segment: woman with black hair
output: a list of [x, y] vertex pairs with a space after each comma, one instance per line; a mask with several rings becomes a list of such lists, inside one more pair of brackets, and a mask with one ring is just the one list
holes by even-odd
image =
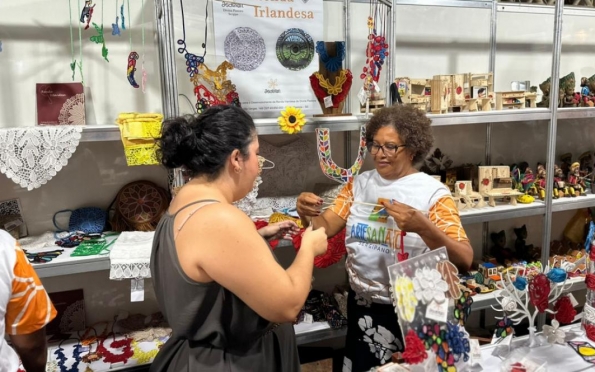
[[168, 168], [182, 167], [192, 178], [178, 193], [156, 229], [151, 261], [151, 271], [158, 303], [173, 332], [151, 366], [151, 371], [240, 371], [279, 372], [300, 370], [292, 322], [302, 307], [310, 289], [314, 257], [326, 252], [327, 238], [324, 229], [308, 230], [304, 234], [301, 248], [292, 265], [286, 271], [279, 265], [264, 239], [276, 238], [296, 230], [297, 226], [289, 221], [257, 230], [248, 216], [231, 204], [249, 193], [260, 171], [258, 155], [259, 144], [252, 118], [239, 107], [216, 105], [197, 117], [190, 116], [172, 119], [165, 123], [158, 143], [162, 164]]

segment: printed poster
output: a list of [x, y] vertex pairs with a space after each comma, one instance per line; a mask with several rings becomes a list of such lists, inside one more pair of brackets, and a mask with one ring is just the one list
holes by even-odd
[[321, 109], [310, 85], [309, 77], [318, 70], [318, 56], [315, 50], [315, 42], [323, 40], [323, 0], [235, 0], [236, 3], [214, 1], [214, 13], [216, 52], [218, 56], [224, 56], [235, 68], [228, 72], [228, 77], [236, 86], [243, 108], [251, 114], [262, 113], [277, 113], [287, 106], [294, 106], [300, 108], [308, 115], [320, 113]]

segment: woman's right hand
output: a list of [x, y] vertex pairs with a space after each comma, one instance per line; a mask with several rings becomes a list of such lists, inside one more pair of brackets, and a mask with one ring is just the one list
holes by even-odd
[[302, 237], [301, 247], [310, 247], [316, 257], [325, 253], [326, 253], [328, 245], [327, 239], [328, 239], [324, 228], [322, 227], [312, 231], [312, 226], [309, 226], [305, 231]]
[[299, 217], [314, 217], [319, 216], [321, 212], [321, 208], [323, 204], [323, 200], [315, 194], [305, 192], [300, 194], [297, 200], [296, 207]]

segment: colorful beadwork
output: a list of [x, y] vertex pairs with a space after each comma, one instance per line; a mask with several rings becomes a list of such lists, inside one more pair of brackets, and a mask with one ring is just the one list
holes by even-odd
[[127, 76], [128, 80], [132, 87], [136, 88], [140, 88], [138, 84], [135, 80], [134, 74], [136, 70], [136, 64], [139, 57], [138, 53], [133, 51], [129, 54], [127, 68]]
[[126, 338], [119, 340], [114, 340], [110, 343], [109, 347], [113, 349], [120, 349], [122, 354], [115, 354], [109, 351], [104, 345], [106, 339], [105, 339], [98, 343], [97, 354], [100, 355], [105, 363], [117, 363], [121, 362], [125, 363], [132, 357], [134, 353], [132, 349], [132, 339], [128, 338]]
[[365, 157], [366, 151], [365, 126], [360, 127], [360, 143], [357, 157], [353, 165], [349, 168], [344, 168], [340, 167], [333, 161], [331, 156], [330, 135], [330, 130], [327, 128], [317, 128], [316, 131], [318, 149], [319, 163], [324, 174], [330, 179], [342, 183], [348, 183], [359, 173]]
[[325, 43], [322, 41], [318, 41], [316, 44], [316, 51], [319, 55], [321, 60], [324, 64], [327, 71], [332, 72], [336, 72], [340, 70], [342, 66], [342, 63], [345, 57], [346, 48], [345, 47], [345, 42], [336, 42], [336, 55], [332, 57], [329, 56], [326, 50]]
[[102, 44], [102, 56], [108, 63], [109, 61], [108, 57], [107, 59], [108, 54], [108, 50], [105, 43], [103, 24], [99, 26], [95, 23], [93, 23], [93, 26], [97, 34], [90, 37], [91, 41], [97, 44]]
[[58, 361], [58, 365], [61, 372], [74, 372], [78, 371], [78, 366], [80, 363], [81, 359], [80, 355], [81, 351], [81, 346], [82, 345], [78, 344], [74, 346], [73, 357], [75, 361], [72, 366], [68, 369], [66, 368], [65, 363], [68, 358], [64, 355], [64, 350], [61, 346], [53, 353], [57, 356], [56, 358]]
[[92, 0], [85, 0], [85, 4], [80, 17], [80, 23], [84, 23], [85, 25], [84, 30], [88, 29], [90, 24], [94, 9], [94, 8], [96, 4], [92, 4]]

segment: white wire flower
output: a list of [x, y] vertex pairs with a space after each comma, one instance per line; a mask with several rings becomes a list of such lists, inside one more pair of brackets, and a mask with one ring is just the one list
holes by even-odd
[[442, 278], [441, 274], [435, 269], [431, 269], [425, 266], [423, 269], [417, 269], [413, 281], [415, 295], [423, 304], [427, 304], [434, 300], [439, 303], [442, 303], [446, 298], [445, 293], [449, 288], [447, 283]]
[[543, 334], [547, 339], [548, 343], [552, 344], [556, 343], [560, 344], [564, 344], [566, 335], [564, 331], [558, 328], [560, 325], [558, 321], [554, 319], [551, 323], [551, 326], [547, 325], [543, 325]]
[[517, 309], [517, 305], [516, 301], [511, 298], [512, 297], [504, 296], [501, 302], [502, 302], [502, 307], [504, 311], [508, 312], [512, 312], [516, 310]]

